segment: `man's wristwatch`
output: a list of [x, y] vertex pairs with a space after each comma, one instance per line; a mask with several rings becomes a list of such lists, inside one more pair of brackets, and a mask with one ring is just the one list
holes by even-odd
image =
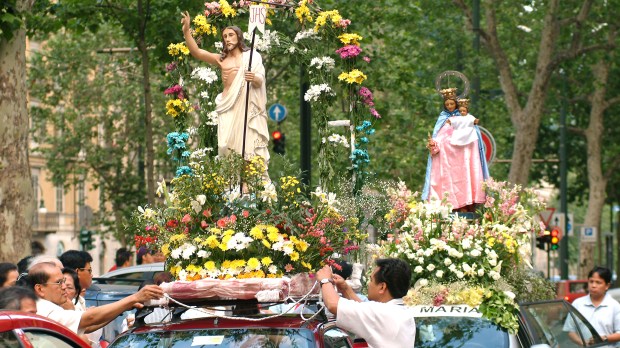
[[325, 284], [331, 284], [332, 282], [332, 280], [328, 278], [323, 278], [325, 279], [321, 279], [320, 282], [321, 287]]

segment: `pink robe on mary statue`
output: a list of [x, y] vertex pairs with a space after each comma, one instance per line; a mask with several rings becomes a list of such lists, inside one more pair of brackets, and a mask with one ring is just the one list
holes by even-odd
[[[452, 140], [454, 129], [451, 124], [445, 123], [441, 128], [434, 139], [439, 150], [437, 154], [433, 155], [431, 167], [429, 198], [442, 199], [445, 192], [449, 193], [448, 200], [455, 210], [475, 203], [484, 203], [486, 198], [482, 184], [484, 180], [479, 148], [479, 140], [475, 139], [464, 145], [454, 145]], [[454, 116], [449, 119], [457, 118], [462, 116]]]

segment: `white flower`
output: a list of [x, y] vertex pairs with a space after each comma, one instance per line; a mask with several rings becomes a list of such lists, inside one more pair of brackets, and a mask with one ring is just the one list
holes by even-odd
[[175, 259], [179, 259], [183, 251], [183, 249], [184, 248], [180, 247], [173, 250], [172, 250], [170, 254], [171, 258]]
[[223, 49], [223, 43], [220, 41], [216, 41], [214, 45], [217, 50], [220, 51]]
[[457, 271], [456, 274], [459, 279], [462, 279], [464, 277], [464, 273], [461, 271]]
[[489, 276], [494, 280], [496, 281], [500, 279], [501, 277], [499, 273], [495, 271], [494, 272], [493, 270], [489, 272]]
[[312, 59], [310, 63], [310, 67], [314, 67], [318, 70], [325, 69], [325, 71], [328, 71], [332, 70], [335, 66], [335, 62], [333, 58], [324, 56], [325, 57], [316, 57]]
[[263, 191], [259, 193], [259, 197], [262, 198], [263, 203], [264, 202], [268, 202], [270, 204], [274, 202], [277, 202], [277, 193], [274, 184], [270, 182], [270, 183], [264, 185], [264, 189]]
[[509, 291], [504, 291], [505, 294], [512, 300], [514, 300], [516, 296], [513, 292]]
[[428, 280], [426, 279], [421, 279], [417, 282], [419, 282], [419, 286], [422, 287], [427, 286], [428, 284]]
[[446, 258], [445, 260], [444, 258], [444, 265], [446, 266], [450, 266], [452, 264], [452, 260], [450, 258]]
[[431, 272], [435, 269], [435, 265], [434, 264], [430, 264], [428, 265], [427, 265], [426, 269]]
[[187, 275], [188, 275], [186, 270], [182, 269], [179, 273], [178, 278], [179, 276], [179, 280], [184, 281], [188, 280], [187, 279]]
[[437, 278], [442, 278], [444, 274], [444, 271], [442, 270], [438, 270], [435, 274]]
[[304, 30], [297, 33], [294, 39], [294, 42], [297, 43], [301, 40], [306, 38], [315, 39], [321, 39], [317, 36], [318, 34], [313, 30], [315, 29], [307, 29], [309, 30]]
[[471, 251], [470, 254], [473, 257], [477, 257], [481, 255], [481, 251], [477, 249], [475, 249]]
[[319, 98], [322, 94], [328, 96], [334, 96], [335, 94], [330, 87], [326, 84], [321, 84], [317, 85], [311, 85], [306, 92], [304, 96], [304, 100], [307, 101], [318, 101]]
[[143, 218], [147, 219], [151, 219], [155, 217], [156, 216], [156, 212], [152, 209], [148, 208], [145, 209], [140, 206], [138, 207], [138, 211], [142, 213]]
[[479, 268], [477, 272], [479, 277], [480, 277], [484, 276], [485, 272], [484, 268]]
[[286, 50], [290, 53], [294, 53], [295, 51], [296, 50], [294, 46], [291, 46]]
[[527, 33], [528, 33], [532, 31], [532, 29], [524, 25], [518, 25], [517, 28]]
[[336, 134], [335, 133], [327, 137], [327, 141], [328, 141], [334, 146], [341, 144], [345, 147], [348, 148], [350, 147], [349, 143], [346, 137], [342, 135]]
[[277, 273], [278, 270], [276, 266], [272, 264], [268, 267], [268, 271], [270, 274], [274, 274]]
[[194, 201], [193, 199], [190, 203], [192, 207], [193, 210], [197, 213], [198, 213], [203, 210], [202, 209], [202, 208], [206, 201], [206, 196], [204, 195], [198, 195]]
[[157, 197], [161, 197], [161, 195], [165, 193], [166, 188], [166, 184], [165, 179], [161, 179], [163, 180], [157, 183], [158, 185], [156, 192], [156, 194], [159, 196]]
[[210, 96], [209, 95], [208, 91], [204, 91], [200, 92], [200, 97], [204, 99], [206, 99]]
[[186, 243], [181, 247], [184, 248], [182, 255], [183, 259], [189, 260], [197, 249], [196, 246]]
[[194, 79], [198, 79], [208, 84], [210, 84], [217, 81], [218, 79], [217, 73], [212, 69], [208, 67], [199, 67], [197, 68], [196, 68], [192, 71], [190, 76]]
[[471, 246], [471, 240], [468, 238], [466, 238], [462, 240], [461, 243], [462, 248], [466, 250], [470, 248]]
[[198, 251], [197, 256], [197, 257], [202, 258], [206, 258], [210, 256], [211, 254], [211, 252], [207, 251], [201, 249], [201, 250]]
[[419, 265], [415, 267], [414, 270], [415, 273], [422, 273], [424, 269], [423, 268], [423, 267]]

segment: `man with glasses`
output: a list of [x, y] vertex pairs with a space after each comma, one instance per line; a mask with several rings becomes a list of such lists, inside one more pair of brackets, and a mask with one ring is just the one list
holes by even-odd
[[60, 306], [67, 301], [65, 281], [61, 269], [53, 263], [40, 263], [30, 269], [28, 275], [28, 282], [38, 298], [37, 303], [37, 314], [50, 318], [64, 325], [77, 334], [90, 333], [104, 326], [125, 311], [137, 307], [141, 307], [145, 301], [162, 298], [164, 294], [161, 288], [155, 285], [147, 285], [136, 293], [114, 303], [98, 307], [92, 307], [85, 311], [71, 310], [65, 310]]
[[79, 281], [82, 291], [78, 299], [78, 303], [76, 305], [76, 309], [86, 310], [85, 300], [84, 300], [83, 296], [85, 292], [92, 284], [93, 277], [92, 272], [92, 264], [93, 258], [88, 252], [76, 250], [68, 250], [59, 257], [64, 267], [72, 269], [77, 272]]

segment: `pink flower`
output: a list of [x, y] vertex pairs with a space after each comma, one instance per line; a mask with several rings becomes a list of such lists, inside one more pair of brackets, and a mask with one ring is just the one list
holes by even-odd
[[182, 219], [181, 221], [184, 223], [187, 223], [191, 221], [192, 219], [190, 215], [188, 214], [186, 214]]
[[381, 117], [381, 115], [375, 110], [377, 109], [371, 108], [370, 111], [371, 115], [378, 119], [382, 118]]
[[175, 62], [173, 62], [171, 63], [166, 66], [166, 71], [169, 72], [170, 72], [176, 69], [177, 67], [177, 63]]
[[367, 56], [364, 56], [363, 59], [365, 62], [370, 63], [371, 59]]
[[352, 22], [348, 19], [341, 19], [336, 25], [337, 27], [342, 28], [347, 28], [351, 23]]
[[361, 52], [362, 50], [359, 46], [355, 45], [348, 45], [336, 50], [336, 53], [338, 53], [342, 59], [353, 58], [357, 57]]
[[201, 221], [201, 225], [200, 223], [202, 229], [206, 229], [208, 227], [208, 223], [207, 225], [206, 221], [202, 220], [204, 221]]
[[212, 216], [211, 209], [208, 209], [203, 211], [203, 217], [204, 215], [207, 219], [208, 218]]
[[175, 85], [166, 89], [164, 92], [165, 95], [176, 94], [182, 92], [182, 88], [179, 84]]
[[245, 210], [243, 210], [242, 215], [245, 219], [246, 218], [249, 216], [249, 211]]
[[286, 265], [285, 268], [286, 272], [290, 272], [295, 269], [294, 268], [290, 263]]

